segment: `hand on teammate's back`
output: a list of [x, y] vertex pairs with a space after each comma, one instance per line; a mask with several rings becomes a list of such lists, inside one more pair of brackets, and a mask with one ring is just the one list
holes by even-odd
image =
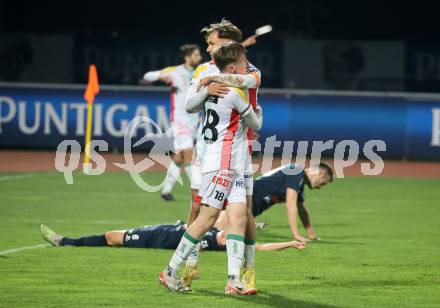
[[197, 92], [199, 92], [199, 90], [203, 87], [205, 87], [212, 83], [212, 80], [208, 77], [204, 77], [206, 78], [201, 79], [198, 84], [197, 87]]
[[226, 85], [215, 82], [211, 83], [210, 83], [207, 88], [208, 90], [208, 94], [212, 96], [217, 96], [221, 98], [222, 98], [229, 93], [229, 89]]

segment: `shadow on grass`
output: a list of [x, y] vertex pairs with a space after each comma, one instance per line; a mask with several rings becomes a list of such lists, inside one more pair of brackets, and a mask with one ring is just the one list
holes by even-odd
[[223, 300], [227, 298], [233, 299], [240, 302], [245, 303], [254, 304], [265, 305], [273, 307], [284, 307], [321, 308], [327, 308], [338, 307], [336, 306], [330, 305], [296, 299], [291, 299], [284, 296], [263, 291], [259, 291], [258, 295], [254, 296], [239, 296], [237, 295], [227, 296], [222, 293], [210, 291], [211, 290], [201, 290], [200, 293], [211, 297], [215, 297]]

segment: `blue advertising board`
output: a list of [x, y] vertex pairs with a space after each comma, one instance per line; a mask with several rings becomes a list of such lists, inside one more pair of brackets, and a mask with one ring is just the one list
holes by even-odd
[[[383, 140], [386, 144], [386, 151], [380, 154], [382, 157], [435, 160], [440, 159], [440, 98], [435, 95], [419, 95], [367, 93], [278, 90], [261, 90], [258, 102], [263, 106], [264, 122], [259, 141], [263, 144], [267, 137], [276, 135], [276, 139], [282, 141], [306, 141], [310, 142], [334, 140], [335, 144], [343, 140], [355, 140], [361, 146], [370, 140]], [[57, 86], [0, 84], [0, 148], [12, 148], [55, 149], [62, 140], [73, 139], [83, 144], [84, 140], [86, 112], [86, 104], [83, 97], [85, 87], [75, 86]], [[137, 115], [147, 116], [165, 131], [170, 127], [169, 112], [169, 90], [164, 87], [117, 87], [103, 86], [94, 104], [94, 118], [93, 139], [101, 139], [107, 141], [110, 150], [123, 150], [124, 132], [128, 122]], [[156, 132], [153, 126], [138, 127], [136, 138], [140, 138], [147, 133]], [[324, 153], [331, 155], [333, 150]]]

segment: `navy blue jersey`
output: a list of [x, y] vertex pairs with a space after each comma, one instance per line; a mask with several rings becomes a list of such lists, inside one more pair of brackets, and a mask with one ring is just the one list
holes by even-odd
[[[129, 230], [124, 234], [123, 246], [135, 248], [149, 248], [172, 249], [176, 249], [185, 231], [185, 228], [183, 224], [167, 225], [162, 225], [146, 226], [140, 228]], [[213, 228], [204, 235], [201, 241], [203, 250], [223, 250], [225, 249], [218, 245], [216, 236], [219, 231], [218, 229]]]
[[[253, 204], [252, 209], [254, 216], [258, 216], [264, 211], [271, 207], [275, 203], [285, 202], [286, 198], [286, 192], [287, 188], [291, 188], [297, 192], [297, 202], [304, 202], [304, 170], [300, 167], [293, 164], [287, 164], [289, 165], [282, 166], [266, 173], [261, 176], [254, 181], [253, 192]], [[300, 172], [296, 174], [292, 174], [292, 170], [288, 170], [296, 168], [299, 168]]]

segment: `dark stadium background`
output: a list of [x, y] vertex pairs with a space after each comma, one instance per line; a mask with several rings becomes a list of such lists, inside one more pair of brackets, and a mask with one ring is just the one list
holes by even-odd
[[[38, 1], [19, 1], [5, 0], [0, 3], [0, 81], [56, 82], [67, 83], [84, 83], [89, 59], [84, 59], [84, 51], [95, 47], [109, 52], [112, 61], [116, 61], [114, 55], [121, 51], [132, 53], [141, 50], [156, 50], [159, 57], [156, 62], [138, 60], [134, 55], [134, 65], [141, 62], [144, 66], [128, 73], [122, 69], [106, 73], [104, 68], [100, 79], [107, 84], [135, 84], [140, 71], [156, 68], [151, 66], [176, 64], [177, 54], [171, 58], [159, 59], [163, 51], [175, 50], [183, 42], [197, 42], [204, 48], [204, 43], [199, 31], [202, 26], [226, 16], [242, 28], [245, 37], [252, 34], [256, 27], [271, 23], [275, 29], [271, 35], [260, 39], [257, 45], [250, 48], [250, 58], [257, 58], [260, 51], [263, 58], [257, 59], [265, 74], [264, 85], [270, 87], [295, 87], [295, 84], [289, 83], [281, 71], [284, 64], [282, 45], [288, 39], [326, 40], [331, 39], [339, 42], [372, 41], [397, 41], [405, 44], [404, 72], [391, 80], [375, 77], [350, 90], [395, 90], [398, 83], [397, 90], [414, 91], [435, 91], [439, 89], [439, 68], [434, 69], [421, 78], [417, 78], [414, 68], [417, 60], [410, 55], [421, 50], [432, 56], [432, 67], [438, 67], [440, 51], [437, 11], [434, 4], [414, 2], [344, 1], [211, 1]], [[69, 47], [72, 51], [69, 55], [72, 69], [56, 74], [44, 74], [44, 68], [24, 75], [23, 70], [33, 59], [31, 37], [70, 37]], [[356, 49], [344, 56], [349, 65], [356, 67]], [[54, 40], [50, 48], [60, 48], [60, 52], [54, 51], [60, 58], [65, 50]], [[344, 83], [337, 83], [335, 89], [343, 90], [350, 88]], [[263, 70], [268, 60], [270, 68]], [[321, 87], [312, 84], [313, 89]]]

